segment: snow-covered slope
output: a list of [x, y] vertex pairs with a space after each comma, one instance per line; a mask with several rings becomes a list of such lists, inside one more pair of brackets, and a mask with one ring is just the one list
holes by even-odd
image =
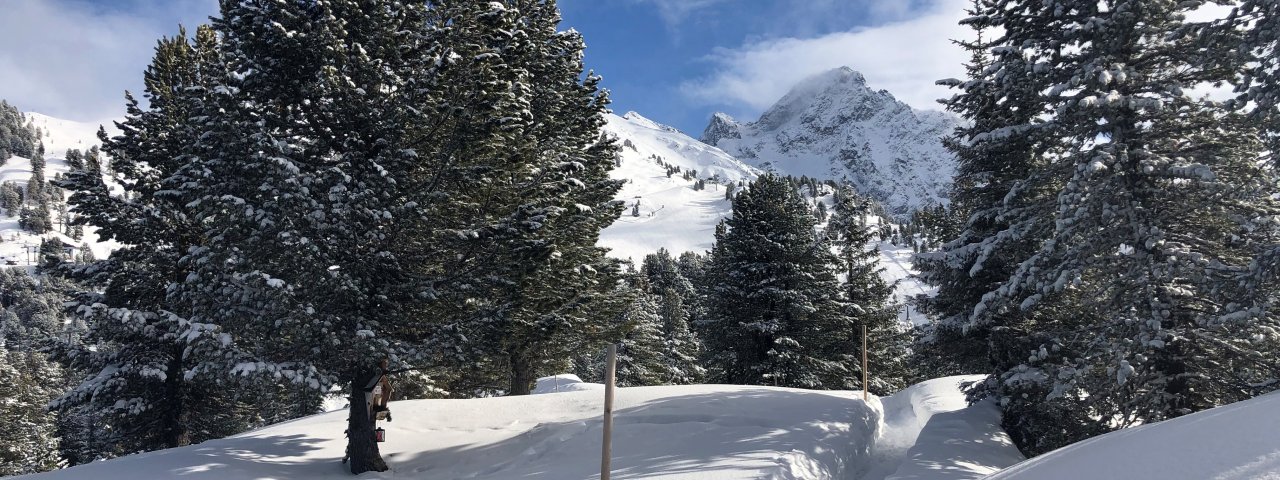
[[[69, 169], [65, 160], [65, 154], [68, 149], [85, 150], [99, 143], [96, 135], [99, 123], [63, 120], [37, 113], [25, 113], [26, 117], [41, 131], [41, 140], [45, 146], [45, 177], [50, 180], [59, 174], [65, 174]], [[39, 246], [41, 238], [19, 228], [17, 216], [10, 217], [0, 210], [0, 268], [6, 267], [9, 260], [15, 261], [22, 267], [29, 267], [33, 258], [28, 252]], [[24, 188], [32, 173], [30, 159], [16, 156], [10, 158], [0, 166], [0, 182], [15, 182]], [[88, 242], [96, 258], [105, 258], [114, 245], [97, 242], [92, 228], [88, 228], [84, 240], [75, 240], [58, 233], [50, 233], [45, 237], [58, 238], [72, 245], [79, 245], [83, 241]], [[105, 121], [109, 132], [115, 132], [114, 125], [109, 121]]]
[[990, 480], [1070, 480], [1085, 479], [1108, 480], [1134, 479], [1143, 480], [1170, 479], [1205, 480], [1280, 480], [1280, 400], [1280, 393], [1264, 396], [1157, 423], [1114, 432], [1070, 445], [1019, 464], [986, 478]]
[[61, 119], [35, 112], [29, 112], [24, 114], [29, 121], [36, 127], [40, 129], [42, 134], [40, 139], [45, 145], [47, 157], [63, 158], [68, 149], [86, 150], [91, 147], [99, 144], [97, 133], [101, 125], [110, 134], [119, 133], [112, 120], [108, 119], [97, 122], [79, 122]]
[[[632, 111], [622, 116], [609, 114], [605, 133], [615, 136], [621, 146], [620, 163], [612, 172], [613, 178], [626, 180], [618, 198], [626, 202], [627, 208], [621, 218], [601, 233], [600, 244], [612, 249], [611, 256], [640, 262], [644, 256], [664, 247], [675, 255], [686, 251], [705, 252], [714, 244], [714, 226], [731, 212], [731, 204], [726, 198], [726, 187], [729, 183], [750, 182], [756, 178], [758, 171], [717, 148], [705, 144], [685, 135], [674, 128], [656, 123]], [[715, 179], [719, 182], [708, 181], [704, 190], [694, 190], [695, 180], [685, 180], [681, 174], [667, 175], [667, 168], [658, 162], [678, 167], [683, 171], [695, 171], [698, 179]], [[632, 208], [638, 203], [639, 210]]]
[[905, 215], [912, 209], [933, 203], [945, 203], [954, 170], [954, 157], [942, 147], [940, 138], [956, 127], [960, 120], [946, 113], [916, 110], [897, 100], [887, 90], [873, 91], [866, 84], [863, 76], [846, 66], [808, 78], [798, 84], [754, 122], [739, 122], [724, 114], [715, 114], [702, 136], [702, 142], [716, 146], [750, 164], [797, 176], [804, 175], [820, 178], [848, 178], [863, 192], [879, 200], [895, 215]]
[[[878, 413], [855, 392], [825, 392], [769, 387], [707, 385], [622, 388], [616, 394], [612, 453], [613, 479], [747, 479], [810, 480], [851, 478], [860, 466], [866, 466], [879, 423]], [[603, 391], [579, 391], [541, 395], [461, 400], [415, 400], [390, 403], [394, 421], [382, 423], [388, 440], [379, 446], [392, 471], [360, 478], [449, 479], [526, 479], [571, 480], [592, 478], [599, 474]], [[318, 415], [199, 445], [141, 454], [28, 477], [50, 480], [59, 479], [132, 480], [136, 478], [229, 479], [350, 479], [340, 462], [345, 446], [346, 411]]]

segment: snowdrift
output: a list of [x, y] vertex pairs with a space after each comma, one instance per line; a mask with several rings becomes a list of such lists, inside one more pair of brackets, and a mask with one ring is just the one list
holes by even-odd
[[883, 399], [885, 426], [882, 436], [877, 440], [874, 467], [862, 480], [959, 480], [978, 479], [1024, 459], [1000, 426], [1000, 413], [994, 404], [984, 402], [969, 406], [962, 391], [968, 383], [983, 380], [982, 374], [938, 378], [917, 384]]
[[1280, 480], [1280, 400], [1280, 393], [1264, 396], [1157, 423], [1114, 432], [1070, 445], [1011, 467], [987, 478], [991, 480], [1072, 480], [1083, 479], [1106, 480], [1112, 479], [1261, 480]]

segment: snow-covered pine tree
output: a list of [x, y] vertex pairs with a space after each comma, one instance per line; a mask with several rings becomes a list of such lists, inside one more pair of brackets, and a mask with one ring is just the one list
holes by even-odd
[[0, 165], [4, 164], [11, 156], [20, 156], [26, 158], [33, 158], [38, 150], [37, 146], [39, 141], [36, 131], [17, 108], [0, 99]]
[[55, 469], [60, 466], [58, 439], [54, 434], [56, 415], [47, 411], [44, 406], [56, 393], [53, 388], [61, 385], [59, 368], [45, 359], [43, 354], [30, 351], [24, 352], [10, 352], [4, 344], [4, 339], [0, 336], [0, 400], [0, 438], [0, 475], [8, 476], [36, 473]]
[[66, 298], [58, 291], [61, 284], [57, 279], [37, 279], [20, 269], [0, 269], [0, 336], [4, 337], [8, 349], [15, 351], [37, 351], [47, 349], [62, 332], [64, 316], [62, 312], [62, 304]]
[[[1234, 82], [1237, 97], [1231, 106], [1237, 109], [1249, 109], [1250, 116], [1265, 129], [1268, 150], [1274, 153], [1280, 150], [1280, 59], [1280, 4], [1273, 0], [1240, 0], [1235, 3], [1236, 10], [1226, 18], [1192, 31], [1212, 39], [1211, 43], [1215, 48], [1206, 48], [1203, 60], [1209, 62], [1225, 62], [1225, 67], [1235, 69], [1237, 73]], [[1235, 53], [1228, 56], [1222, 53]]]
[[1280, 212], [1272, 196], [1275, 176], [1258, 165], [1262, 148], [1257, 129], [1216, 102], [1184, 93], [1195, 85], [1230, 80], [1231, 72], [1196, 62], [1203, 44], [1192, 36], [1180, 35], [1186, 14], [1200, 3], [1171, 0], [1056, 1], [1052, 2], [1006, 0], [984, 7], [978, 18], [1005, 32], [996, 48], [1020, 52], [1031, 67], [1032, 84], [1050, 86], [1042, 95], [1052, 117], [1048, 123], [1050, 143], [1043, 153], [1056, 200], [1051, 233], [999, 288], [982, 298], [967, 325], [974, 329], [1013, 312], [1032, 319], [1027, 330], [1007, 330], [1013, 367], [997, 369], [996, 393], [1004, 402], [1006, 428], [1025, 451], [1040, 452], [1104, 430], [1160, 420], [1251, 397], [1277, 385], [1276, 317], [1261, 307], [1266, 299], [1239, 289], [1240, 277], [1261, 247], [1270, 243], [1275, 227], [1268, 221]]
[[0, 182], [0, 213], [11, 217], [18, 216], [22, 205], [22, 189], [13, 182]]
[[654, 254], [647, 255], [643, 262], [641, 271], [647, 279], [651, 293], [656, 294], [659, 304], [658, 312], [662, 322], [663, 356], [670, 374], [669, 378], [664, 379], [664, 384], [691, 384], [701, 382], [707, 372], [699, 363], [701, 346], [698, 338], [691, 330], [691, 309], [687, 306], [697, 302], [697, 292], [694, 286], [681, 272], [677, 261], [663, 248]]
[[[560, 16], [554, 2], [511, 1], [459, 5], [462, 15], [453, 27], [478, 39], [453, 46], [461, 58], [477, 59], [466, 82], [483, 86], [482, 95], [498, 95], [496, 101], [471, 106], [477, 119], [461, 118], [484, 126], [479, 132], [461, 131], [479, 161], [463, 178], [469, 187], [453, 196], [449, 209], [465, 216], [455, 229], [464, 240], [454, 247], [466, 252], [471, 264], [459, 270], [483, 272], [471, 286], [487, 292], [479, 298], [473, 293], [462, 294], [464, 315], [446, 320], [451, 339], [467, 340], [449, 347], [464, 354], [451, 357], [460, 367], [478, 371], [466, 377], [478, 383], [453, 390], [497, 389], [512, 394], [528, 394], [537, 375], [562, 368], [580, 351], [602, 348], [609, 322], [626, 303], [609, 298], [616, 294], [617, 264], [595, 245], [599, 232], [620, 214], [623, 205], [612, 200], [621, 183], [608, 177], [618, 147], [599, 133], [608, 99], [595, 74], [583, 74], [581, 35], [572, 31], [558, 31]], [[476, 95], [453, 95], [449, 98], [472, 98]]]
[[52, 228], [52, 216], [50, 210], [50, 199], [48, 193], [48, 186], [44, 172], [46, 163], [42, 153], [36, 152], [30, 159], [32, 174], [26, 186], [26, 193], [24, 197], [26, 205], [21, 211], [19, 223], [20, 227], [36, 234], [43, 234], [49, 232]]
[[868, 362], [870, 385], [861, 386], [862, 372], [861, 363], [855, 360], [853, 377], [859, 388], [864, 388], [877, 395], [887, 395], [907, 387], [916, 377], [910, 358], [911, 330], [898, 321], [896, 305], [892, 303], [893, 286], [881, 277], [883, 269], [879, 265], [879, 249], [874, 245], [877, 227], [868, 222], [871, 212], [871, 201], [857, 194], [850, 185], [844, 184], [836, 190], [831, 218], [825, 233], [837, 251], [838, 265], [844, 279], [840, 286], [845, 317], [854, 325], [853, 335], [843, 338], [852, 353], [859, 356], [862, 345], [862, 325], [867, 327]]
[[[393, 365], [421, 361], [419, 318], [406, 313], [405, 307], [419, 292], [419, 283], [410, 278], [394, 241], [420, 241], [396, 235], [409, 219], [423, 218], [423, 206], [403, 182], [420, 165], [410, 130], [430, 128], [416, 78], [433, 76], [432, 62], [414, 56], [436, 54], [434, 43], [422, 41], [429, 32], [426, 3], [394, 1], [263, 2], [227, 0], [221, 3], [221, 17], [213, 19], [230, 73], [215, 86], [209, 106], [200, 112], [204, 131], [193, 158], [169, 186], [194, 208], [193, 217], [203, 225], [205, 244], [191, 250], [184, 261], [193, 271], [185, 281], [193, 310], [192, 325], [217, 325], [224, 357], [204, 366], [230, 375], [275, 376], [322, 393], [335, 384], [345, 385], [350, 401], [348, 454], [352, 473], [387, 470], [374, 441], [373, 425], [364, 398], [366, 385], [381, 374], [378, 362], [389, 357]], [[426, 196], [440, 193], [440, 189], [421, 192]]]
[[[944, 146], [956, 155], [958, 164], [949, 208], [963, 223], [957, 235], [946, 237], [938, 251], [916, 255], [913, 262], [923, 281], [938, 288], [934, 296], [914, 299], [931, 318], [917, 353], [929, 376], [991, 372], [998, 357], [989, 338], [992, 330], [1025, 328], [1017, 311], [1006, 312], [977, 325], [970, 322], [973, 310], [984, 295], [997, 288], [1049, 233], [1052, 202], [1051, 191], [1043, 185], [1053, 179], [1037, 174], [1045, 162], [1036, 152], [1043, 149], [1044, 102], [1039, 96], [1047, 81], [1032, 74], [1037, 66], [1021, 49], [1006, 46], [1014, 43], [1003, 36], [989, 37], [996, 31], [990, 18], [981, 15], [1000, 3], [992, 0], [975, 0], [965, 23], [977, 30], [976, 40], [958, 42], [971, 56], [966, 66], [967, 80], [943, 80], [939, 82], [959, 91], [945, 102], [947, 109], [972, 121], [944, 139]], [[1026, 18], [1029, 28], [1046, 19]]]
[[664, 341], [662, 329], [663, 320], [659, 314], [659, 298], [653, 294], [645, 276], [632, 273], [628, 275], [626, 288], [632, 297], [626, 308], [620, 315], [618, 320], [624, 333], [619, 341], [616, 362], [616, 384], [621, 387], [660, 385], [666, 384], [673, 375], [664, 356]]
[[712, 380], [717, 382], [809, 388], [851, 388], [857, 349], [848, 343], [855, 325], [843, 315], [835, 269], [836, 260], [827, 243], [817, 235], [811, 209], [788, 180], [768, 173], [757, 180], [735, 198], [732, 216], [720, 224], [706, 274], [708, 313], [697, 323], [704, 340], [705, 353]]
[[[100, 130], [100, 139], [115, 166], [114, 180], [124, 194], [113, 194], [103, 181], [97, 146], [83, 154], [67, 154], [73, 169], [58, 185], [73, 192], [69, 201], [77, 217], [72, 223], [97, 227], [99, 238], [121, 244], [109, 258], [63, 269], [83, 285], [75, 295], [71, 308], [90, 328], [84, 341], [67, 359], [86, 377], [52, 405], [58, 410], [96, 419], [88, 428], [98, 429], [93, 441], [115, 444], [119, 451], [134, 452], [181, 446], [233, 434], [252, 425], [244, 413], [228, 408], [235, 392], [196, 370], [207, 349], [199, 347], [200, 329], [191, 329], [189, 308], [179, 300], [179, 291], [189, 272], [179, 261], [190, 248], [201, 245], [201, 227], [189, 215], [189, 209], [176, 198], [164, 195], [162, 184], [180, 169], [198, 133], [188, 122], [220, 74], [215, 62], [217, 43], [213, 30], [201, 26], [192, 39], [183, 30], [177, 36], [158, 40], [153, 60], [143, 74], [147, 108], [126, 93], [126, 118], [117, 124], [122, 134], [111, 139]], [[83, 462], [102, 456], [103, 452], [78, 454]]]

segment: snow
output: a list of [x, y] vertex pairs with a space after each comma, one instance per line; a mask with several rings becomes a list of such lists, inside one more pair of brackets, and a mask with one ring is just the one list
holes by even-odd
[[936, 293], [937, 288], [926, 284], [917, 276], [918, 271], [914, 268], [913, 261], [914, 252], [909, 245], [897, 246], [886, 240], [878, 243], [880, 254], [879, 266], [883, 269], [880, 276], [888, 282], [895, 285], [893, 297], [893, 301], [901, 306], [899, 313], [899, 319], [903, 324], [922, 325], [928, 323], [928, 318], [908, 303], [909, 298], [919, 295], [925, 295], [930, 296]]
[[605, 389], [603, 384], [582, 382], [578, 376], [571, 374], [561, 374], [537, 379], [533, 394], [543, 394], [567, 392], [582, 391], [597, 391]]
[[[858, 392], [825, 392], [754, 386], [704, 385], [624, 388], [617, 390], [612, 451], [613, 479], [772, 479], [785, 480], [849, 478], [868, 461], [880, 419], [876, 408], [861, 401]], [[603, 393], [596, 390], [553, 394], [461, 400], [419, 400], [391, 402], [395, 421], [379, 424], [386, 429], [387, 442], [379, 445], [392, 470], [360, 478], [580, 479], [597, 477], [599, 470]], [[340, 463], [345, 446], [346, 412], [332, 412], [280, 424], [222, 440], [121, 458], [23, 478], [121, 480], [139, 477], [203, 479], [351, 479]]]
[[[808, 390], [757, 386], [709, 385], [617, 388], [614, 409], [612, 476], [618, 479], [949, 480], [974, 479], [1022, 460], [998, 425], [998, 411], [989, 403], [967, 406], [960, 387], [982, 376], [960, 376], [927, 381], [885, 398], [871, 397], [864, 403], [861, 392]], [[381, 423], [388, 441], [379, 445], [391, 471], [366, 474], [359, 478], [538, 479], [598, 479], [604, 386], [581, 382], [577, 376], [565, 374], [538, 379], [537, 395], [459, 400], [415, 400], [390, 402], [395, 421]], [[66, 479], [129, 480], [139, 477], [233, 480], [244, 479], [351, 479], [340, 461], [345, 448], [346, 411], [333, 411], [197, 445], [129, 456], [23, 478], [46, 480]], [[335, 391], [333, 407], [343, 404]]]
[[[56, 174], [64, 174], [69, 171], [64, 155], [68, 149], [86, 150], [90, 147], [99, 143], [96, 136], [99, 124], [91, 122], [77, 122], [59, 119], [34, 112], [24, 114], [41, 132], [41, 139], [46, 148], [45, 178], [52, 180]], [[17, 216], [10, 217], [0, 210], [0, 268], [4, 267], [7, 261], [16, 261], [19, 268], [32, 269], [34, 256], [27, 253], [39, 247], [41, 237], [19, 229]], [[32, 173], [30, 159], [14, 155], [0, 166], [0, 182], [16, 182], [24, 188]], [[97, 242], [93, 227], [87, 227], [84, 240], [75, 240], [59, 233], [47, 234], [43, 237], [60, 239], [69, 244], [78, 246], [82, 243], [88, 243], [96, 258], [106, 258], [118, 244]], [[105, 120], [102, 124], [111, 125], [107, 132], [115, 132], [114, 124]]]
[[897, 465], [892, 474], [882, 477], [873, 472], [862, 480], [947, 480], [978, 479], [1024, 459], [1001, 427], [999, 409], [989, 400], [969, 406], [960, 392], [967, 383], [983, 380], [981, 374], [940, 378], [920, 383], [884, 399], [887, 434], [877, 442], [878, 453]]
[[911, 210], [932, 204], [946, 204], [955, 165], [954, 157], [942, 146], [941, 137], [950, 133], [962, 120], [944, 112], [916, 110], [897, 100], [888, 91], [871, 91], [861, 74], [846, 66], [812, 76], [798, 84], [754, 122], [739, 123], [725, 115], [714, 115], [702, 139], [755, 166], [797, 176], [805, 175], [821, 179], [849, 179], [861, 192], [881, 201], [894, 216], [906, 218]]
[[[611, 249], [610, 256], [641, 262], [645, 256], [664, 247], [675, 255], [688, 251], [703, 253], [712, 247], [716, 224], [731, 213], [731, 204], [725, 197], [725, 185], [707, 182], [705, 190], [693, 190], [695, 180], [685, 180], [680, 174], [666, 175], [666, 169], [651, 157], [657, 155], [664, 163], [680, 167], [683, 171], [696, 170], [699, 179], [717, 178], [725, 183], [750, 182], [757, 177], [758, 171], [716, 148], [702, 143], [672, 128], [645, 118], [634, 112], [628, 112], [625, 118], [609, 114], [605, 132], [615, 136], [622, 147], [620, 155], [621, 164], [611, 172], [611, 178], [627, 180], [616, 198], [625, 202], [627, 207], [620, 218], [602, 232], [599, 244]], [[640, 206], [639, 216], [633, 216], [632, 207], [638, 202]]]
[[1280, 480], [1280, 415], [1280, 395], [1275, 393], [1153, 424], [1117, 431], [1064, 447], [1011, 467], [991, 476], [988, 480], [1050, 480], [1109, 479]]

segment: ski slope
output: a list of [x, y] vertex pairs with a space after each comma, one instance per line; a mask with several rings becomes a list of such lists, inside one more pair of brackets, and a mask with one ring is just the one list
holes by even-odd
[[[645, 256], [663, 247], [675, 255], [688, 251], [704, 253], [713, 246], [715, 225], [731, 213], [731, 202], [727, 200], [725, 188], [728, 183], [751, 182], [759, 172], [716, 148], [697, 141], [670, 127], [656, 123], [631, 111], [624, 116], [607, 115], [606, 133], [615, 137], [621, 146], [620, 163], [611, 173], [611, 178], [626, 180], [617, 198], [628, 205], [621, 217], [602, 232], [599, 244], [611, 249], [610, 255], [640, 263]], [[705, 190], [694, 190], [695, 180], [686, 180], [679, 174], [667, 176], [665, 167], [659, 165], [657, 159], [686, 171], [695, 169], [699, 179], [718, 178], [722, 183], [707, 182]], [[639, 204], [638, 212], [632, 207]]]
[[[41, 131], [40, 140], [45, 144], [45, 178], [51, 180], [58, 174], [65, 174], [69, 169], [64, 158], [68, 149], [86, 150], [99, 143], [96, 134], [100, 123], [63, 120], [37, 113], [25, 113], [26, 117]], [[18, 216], [7, 216], [0, 210], [0, 268], [6, 267], [8, 261], [16, 261], [21, 268], [32, 268], [34, 256], [30, 253], [40, 245], [41, 237], [19, 229]], [[24, 188], [32, 174], [30, 159], [14, 155], [0, 166], [0, 182], [15, 182]], [[96, 258], [105, 258], [112, 249], [116, 248], [115, 244], [98, 242], [92, 227], [86, 227], [85, 239], [77, 240], [53, 231], [43, 237], [59, 239], [69, 244], [78, 246], [82, 243], [88, 243]], [[101, 123], [109, 126], [108, 132], [117, 132], [110, 120]]]

